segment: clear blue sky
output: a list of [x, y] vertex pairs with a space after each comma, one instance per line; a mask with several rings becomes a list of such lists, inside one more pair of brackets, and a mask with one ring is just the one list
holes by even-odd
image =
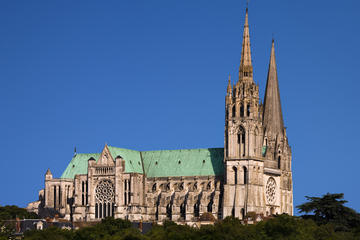
[[[48, 167], [58, 178], [71, 159], [75, 145], [79, 152], [100, 152], [105, 143], [120, 147], [141, 150], [217, 147], [223, 147], [224, 121], [224, 103], [228, 74], [236, 76], [239, 64], [245, 8], [245, 0], [209, 1], [43, 1], [0, 1], [0, 106], [1, 110], [0, 131], [1, 164], [0, 171], [0, 205], [13, 204], [23, 206], [37, 199], [37, 193], [44, 185], [44, 175]], [[304, 195], [320, 195], [329, 192], [343, 192], [350, 206], [360, 211], [359, 171], [360, 167], [359, 149], [360, 121], [359, 106], [360, 28], [359, 1], [316, 1], [250, 0], [249, 17], [255, 82], [259, 82], [262, 96], [264, 92], [272, 34], [275, 38], [279, 80], [284, 118], [293, 154], [294, 204], [298, 205], [305, 200]]]

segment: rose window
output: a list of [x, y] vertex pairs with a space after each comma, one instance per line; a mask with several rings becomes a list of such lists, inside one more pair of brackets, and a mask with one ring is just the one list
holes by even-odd
[[114, 187], [111, 181], [107, 180], [104, 180], [100, 182], [96, 188], [95, 193], [95, 195], [97, 202], [106, 203], [115, 201], [114, 200]]
[[274, 204], [275, 200], [276, 192], [276, 180], [275, 182], [274, 178], [270, 177], [267, 182], [266, 187], [266, 198], [268, 203], [270, 204]]

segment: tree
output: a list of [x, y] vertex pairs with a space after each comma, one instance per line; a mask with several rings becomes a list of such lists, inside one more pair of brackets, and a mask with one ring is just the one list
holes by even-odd
[[343, 200], [344, 194], [342, 193], [338, 193], [332, 194], [328, 193], [320, 197], [312, 197], [306, 196], [308, 202], [302, 204], [297, 207], [301, 213], [307, 213], [301, 216], [305, 219], [309, 218], [314, 220], [318, 225], [329, 224], [329, 223], [335, 225], [335, 231], [348, 231], [352, 228], [360, 227], [360, 214], [354, 210], [343, 205], [348, 201]]
[[27, 212], [27, 210], [23, 208], [20, 208], [14, 205], [10, 205], [12, 206], [8, 206], [0, 207], [0, 220], [13, 220], [17, 218], [15, 217], [22, 218], [30, 219], [34, 219], [38, 218], [37, 214], [33, 213]]

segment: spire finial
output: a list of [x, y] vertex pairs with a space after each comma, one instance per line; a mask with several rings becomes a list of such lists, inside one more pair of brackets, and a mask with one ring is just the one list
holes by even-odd
[[76, 145], [74, 148], [74, 156], [77, 154]]
[[239, 81], [245, 80], [248, 81], [253, 81], [253, 70], [251, 58], [250, 39], [249, 27], [248, 18], [248, 8], [246, 8], [246, 12], [244, 25], [243, 36], [242, 46], [241, 59], [239, 71]]

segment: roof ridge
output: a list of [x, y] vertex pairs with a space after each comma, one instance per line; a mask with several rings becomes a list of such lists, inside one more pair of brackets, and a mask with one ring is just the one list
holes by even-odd
[[137, 150], [126, 148], [119, 147], [108, 145], [106, 146], [113, 148], [114, 148], [127, 150], [139, 152], [145, 152], [162, 151], [172, 151], [189, 150], [200, 150], [217, 149], [222, 149], [225, 147], [213, 147], [205, 148], [207, 147], [199, 148], [187, 148], [171, 149], [166, 149], [150, 150]]

